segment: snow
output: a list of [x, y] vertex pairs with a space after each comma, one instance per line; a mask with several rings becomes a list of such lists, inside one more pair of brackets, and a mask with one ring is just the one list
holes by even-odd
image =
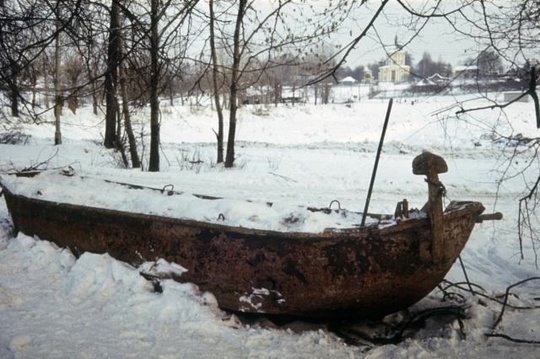
[[[15, 194], [57, 203], [60, 197], [62, 202], [70, 204], [152, 215], [239, 227], [284, 232], [320, 233], [327, 229], [358, 228], [363, 219], [361, 213], [336, 209], [327, 213], [296, 205], [284, 205], [279, 203], [257, 202], [224, 198], [204, 198], [190, 193], [174, 192], [171, 185], [160, 189], [142, 188], [135, 190], [128, 184], [104, 181], [100, 179], [76, 175], [72, 167], [58, 171], [46, 171], [39, 174], [39, 178], [18, 177], [10, 175], [0, 176], [6, 188]], [[367, 225], [380, 223], [375, 218], [367, 217]], [[81, 191], [81, 188], [99, 188], [99, 191]], [[396, 222], [388, 221], [380, 222], [386, 225]]]
[[[293, 322], [279, 328], [266, 320], [246, 321], [219, 309], [212, 294], [200, 291], [195, 285], [161, 279], [162, 293], [155, 293], [153, 284], [139, 275], [140, 271], [105, 254], [86, 253], [76, 259], [70, 251], [21, 233], [14, 234], [7, 207], [0, 202], [0, 358], [448, 358], [537, 358], [538, 345], [514, 343], [500, 338], [487, 338], [503, 306], [488, 298], [503, 294], [510, 284], [540, 275], [535, 263], [534, 242], [525, 238], [523, 260], [517, 235], [517, 200], [525, 195], [538, 174], [538, 164], [524, 147], [506, 141], [503, 136], [539, 137], [531, 104], [515, 103], [503, 113], [489, 110], [454, 118], [456, 100], [467, 106], [490, 104], [487, 99], [437, 96], [395, 100], [369, 209], [372, 213], [392, 213], [397, 202], [406, 198], [412, 208], [420, 208], [427, 199], [427, 187], [422, 177], [411, 174], [411, 161], [424, 149], [444, 156], [450, 170], [440, 176], [447, 189], [447, 200], [481, 200], [488, 212], [503, 211], [504, 220], [477, 224], [462, 255], [469, 279], [478, 286], [477, 295], [450, 287], [462, 296], [467, 318], [462, 320], [463, 331], [454, 317], [434, 317], [400, 343], [380, 345], [350, 345], [325, 323]], [[383, 100], [365, 100], [349, 104], [278, 106], [244, 106], [239, 113], [236, 168], [226, 169], [215, 163], [214, 128], [218, 125], [211, 108], [171, 106], [162, 100], [162, 171], [158, 173], [119, 169], [119, 155], [100, 146], [103, 128], [102, 116], [93, 116], [89, 107], [79, 108], [77, 115], [65, 111], [62, 126], [64, 145], [52, 146], [54, 129], [51, 117], [44, 116], [42, 124], [22, 123], [18, 130], [31, 136], [26, 145], [0, 145], [0, 167], [3, 173], [35, 166], [51, 169], [47, 185], [39, 189], [28, 186], [27, 191], [72, 201], [87, 201], [89, 197], [118, 209], [166, 213], [181, 211], [173, 196], [161, 196], [167, 203], [163, 208], [148, 202], [146, 196], [126, 198], [121, 190], [106, 190], [101, 179], [160, 188], [170, 184], [177, 191], [223, 197], [226, 205], [238, 205], [240, 199], [251, 199], [251, 204], [239, 208], [244, 220], [252, 217], [253, 206], [271, 202], [287, 208], [330, 206], [356, 211], [363, 210], [387, 102]], [[502, 320], [493, 331], [522, 339], [540, 341], [538, 326], [540, 311], [506, 308]], [[539, 281], [532, 280], [512, 289], [510, 304], [524, 307], [538, 305]], [[446, 305], [438, 288], [410, 309], [410, 313]], [[379, 322], [355, 322], [363, 332], [373, 333], [408, 313], [398, 313]], [[138, 138], [148, 136], [147, 108], [136, 113]], [[182, 263], [146, 263], [146, 268], [182, 273]], [[84, 187], [73, 177], [57, 178], [58, 171], [69, 167], [85, 178]], [[445, 279], [455, 283], [465, 281], [461, 267], [456, 263]], [[216, 220], [217, 216], [193, 204], [189, 208], [203, 219]], [[515, 151], [525, 152], [510, 162]], [[257, 217], [265, 221], [276, 213]], [[253, 299], [245, 296], [246, 306]]]

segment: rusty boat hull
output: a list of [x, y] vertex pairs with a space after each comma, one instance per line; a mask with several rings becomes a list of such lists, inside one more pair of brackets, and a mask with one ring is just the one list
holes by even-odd
[[[327, 230], [320, 233], [289, 233], [241, 228], [215, 224], [55, 202], [16, 194], [3, 186], [3, 194], [16, 230], [71, 249], [76, 256], [84, 252], [108, 253], [115, 258], [137, 266], [146, 261], [153, 261], [159, 258], [179, 264], [188, 270], [181, 275], [172, 275], [176, 281], [196, 283], [201, 290], [212, 292], [222, 309], [244, 312], [313, 317], [376, 317], [407, 308], [425, 296], [440, 283], [464, 247], [479, 215], [484, 211], [483, 204], [476, 202], [451, 203], [443, 213], [443, 233], [439, 243], [434, 243], [429, 218], [410, 219], [385, 226], [370, 226], [359, 228]], [[433, 256], [435, 246], [443, 256]]]

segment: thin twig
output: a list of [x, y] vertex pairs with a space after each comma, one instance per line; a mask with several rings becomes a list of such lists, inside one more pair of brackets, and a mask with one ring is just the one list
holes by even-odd
[[[443, 288], [440, 284], [439, 289], [444, 293], [444, 297], [450, 297], [458, 294], [453, 292], [449, 292], [448, 289], [454, 287], [461, 290], [469, 292], [469, 289], [462, 286], [462, 285], [466, 285], [470, 284], [465, 282], [453, 283], [446, 280], [443, 282], [449, 284]], [[531, 310], [540, 309], [540, 306], [522, 306], [514, 305], [506, 303], [506, 307], [511, 309], [520, 310]], [[504, 302], [492, 296], [476, 291], [476, 295], [483, 298], [495, 303], [502, 305], [504, 304]], [[474, 283], [470, 283], [472, 286], [477, 288], [484, 292], [486, 291], [480, 286]]]
[[272, 172], [267, 172], [270, 174], [281, 178], [286, 180], [287, 181], [291, 181], [297, 183], [298, 181], [286, 176], [282, 175]]
[[540, 344], [540, 341], [536, 340], [530, 340], [515, 338], [509, 336], [505, 334], [497, 333], [486, 333], [485, 336], [488, 337], [493, 337], [502, 338], [516, 343], [531, 344]]
[[22, 169], [18, 172], [26, 172], [39, 170], [39, 169], [41, 166], [48, 165], [49, 162], [58, 155], [59, 150], [58, 146], [55, 151], [55, 153], [45, 160], [41, 162]]
[[529, 94], [533, 100], [534, 104], [536, 121], [537, 121], [537, 128], [540, 128], [540, 105], [538, 97], [536, 90], [537, 80], [537, 72], [535, 67], [532, 67], [528, 90], [505, 104], [500, 104], [496, 103], [492, 105], [479, 107], [468, 109], [462, 109], [456, 112], [456, 115], [476, 111], [499, 108], [499, 109], [503, 109], [518, 101]]
[[508, 298], [509, 298], [510, 290], [515, 287], [534, 280], [540, 280], [540, 277], [531, 277], [524, 280], [515, 283], [507, 287], [505, 294], [503, 305], [500, 313], [497, 319], [494, 324], [493, 323], [492, 330], [493, 330], [499, 325], [502, 320], [503, 315], [507, 306]]

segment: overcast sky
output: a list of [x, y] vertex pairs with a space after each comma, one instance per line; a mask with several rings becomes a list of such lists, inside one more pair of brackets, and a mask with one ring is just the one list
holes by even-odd
[[[413, 56], [413, 63], [417, 63], [421, 59], [424, 52], [430, 53], [434, 61], [440, 60], [450, 63], [454, 66], [459, 65], [469, 58], [476, 56], [481, 47], [471, 39], [459, 34], [443, 19], [430, 19], [417, 37], [414, 38], [410, 44], [406, 45], [405, 51]], [[395, 51], [394, 40], [398, 36], [398, 42], [403, 45], [414, 35], [405, 25], [409, 23], [411, 17], [395, 2], [391, 2], [386, 6], [384, 15], [379, 18], [375, 24], [376, 31], [371, 31], [368, 38], [361, 41], [357, 47], [346, 60], [348, 66], [364, 65], [387, 57], [387, 52]], [[346, 43], [362, 32], [377, 6], [379, 7], [380, 1], [373, 1], [368, 6], [373, 11], [359, 11], [348, 19], [344, 31], [337, 37], [341, 43]], [[407, 1], [414, 7], [419, 10], [423, 7], [435, 3], [436, 1], [421, 0]], [[444, 3], [446, 7], [455, 6], [456, 0], [445, 0]]]
[[[410, 14], [395, 0], [390, 0], [366, 37], [360, 41], [346, 59], [346, 66], [354, 67], [371, 63], [386, 59], [396, 49], [394, 40], [397, 35], [398, 42], [412, 57], [412, 64], [416, 65], [426, 51], [434, 61], [442, 61], [455, 67], [477, 57], [479, 53], [487, 48], [487, 44], [478, 43], [474, 37], [465, 34], [470, 34], [474, 31], [483, 31], [475, 27], [484, 25], [483, 8], [490, 14], [497, 12], [505, 19], [507, 10], [515, 8], [516, 0], [493, 0], [482, 2], [475, 0], [400, 0], [409, 8], [418, 13], [427, 14], [436, 6], [438, 13], [447, 13], [467, 3], [467, 8], [462, 9], [469, 22], [466, 22], [460, 14], [456, 13], [444, 18], [430, 18], [426, 21], [422, 18]], [[322, 29], [332, 29], [330, 25], [345, 15], [331, 11], [340, 0], [309, 0], [304, 2], [296, 1], [284, 6], [284, 26], [297, 32], [296, 36], [311, 36]], [[327, 57], [336, 52], [336, 45], [346, 46], [364, 31], [383, 1], [371, 0], [364, 3], [355, 0], [352, 12], [347, 14], [337, 33], [332, 32], [331, 37], [320, 41], [314, 49], [305, 48], [310, 52], [324, 52]], [[261, 20], [281, 3], [276, 0], [254, 0], [253, 7]], [[517, 57], [513, 59], [518, 63], [525, 59]], [[228, 27], [235, 22], [231, 16]], [[273, 27], [272, 20], [267, 23]], [[261, 36], [267, 36], [261, 30]]]

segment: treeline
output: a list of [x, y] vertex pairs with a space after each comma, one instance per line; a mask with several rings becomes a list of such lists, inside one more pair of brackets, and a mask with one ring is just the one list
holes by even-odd
[[[526, 75], [528, 69], [530, 69], [530, 62], [527, 61], [520, 66], [514, 66], [505, 71], [502, 58], [499, 54], [492, 50], [480, 52], [476, 57], [471, 57], [463, 61], [462, 68], [468, 68], [473, 69], [476, 73], [475, 78], [482, 79], [492, 78], [503, 75], [507, 75], [519, 77]], [[438, 74], [443, 77], [450, 78], [458, 74], [450, 63], [444, 61], [440, 58], [435, 62], [429, 52], [424, 52], [420, 60], [414, 63], [414, 57], [407, 52], [405, 64], [410, 67], [410, 75], [408, 80], [413, 82], [431, 77]], [[351, 76], [360, 82], [370, 76], [372, 80], [378, 81], [379, 68], [387, 64], [387, 59], [381, 59], [380, 61], [354, 67], [355, 68], [347, 67], [342, 68], [338, 71], [340, 78]]]
[[[401, 91], [403, 96], [436, 94], [457, 91], [463, 93], [513, 91], [525, 91], [530, 87], [531, 69], [531, 61], [525, 61], [520, 65], [513, 64], [510, 68], [505, 68], [501, 57], [495, 51], [485, 51], [480, 53], [475, 57], [471, 57], [464, 61], [462, 65], [454, 67], [450, 64], [441, 60], [433, 61], [431, 55], [426, 52], [419, 61], [413, 64], [411, 55], [406, 56], [406, 64], [410, 69], [408, 77], [402, 81], [410, 85]], [[379, 76], [379, 67], [387, 65], [388, 61], [382, 60], [366, 65], [360, 65], [354, 68], [346, 67], [338, 70], [341, 79], [350, 76], [362, 83], [378, 84]]]
[[[151, 171], [159, 171], [160, 121], [160, 100], [181, 101], [204, 94], [211, 95], [217, 115], [216, 137], [217, 147], [217, 162], [232, 168], [235, 158], [236, 115], [238, 106], [249, 94], [247, 90], [255, 86], [264, 94], [267, 102], [281, 102], [284, 87], [292, 89], [292, 102], [296, 98], [295, 90], [307, 84], [313, 86], [316, 101], [329, 102], [329, 83], [350, 74], [357, 79], [363, 79], [368, 72], [376, 80], [383, 61], [351, 69], [343, 68], [347, 57], [374, 28], [375, 21], [384, 16], [388, 1], [367, 5], [365, 1], [336, 0], [328, 2], [232, 0], [228, 1], [200, 0], [111, 0], [106, 2], [86, 0], [2, 0], [0, 10], [0, 90], [4, 94], [1, 101], [7, 101], [10, 115], [16, 118], [23, 113], [37, 121], [47, 111], [54, 113], [55, 125], [54, 144], [62, 144], [61, 119], [64, 105], [75, 111], [80, 102], [89, 100], [96, 115], [104, 113], [104, 147], [119, 150], [126, 166], [142, 166]], [[148, 161], [139, 157], [138, 144], [131, 122], [132, 111], [141, 106], [149, 107], [150, 148]], [[405, 63], [412, 67], [411, 78], [420, 79], [435, 73], [445, 76], [452, 68], [441, 60], [433, 61], [428, 53], [415, 63], [409, 55]], [[399, 2], [404, 17], [414, 13], [407, 27], [420, 30], [426, 20], [433, 16], [441, 18], [455, 12], [447, 8], [421, 9]], [[473, 62], [484, 69], [479, 74], [492, 74], [499, 71], [498, 52], [483, 51]], [[349, 18], [363, 18], [362, 11], [368, 20], [356, 34], [346, 26]], [[341, 38], [346, 30], [348, 37], [344, 45], [334, 45], [335, 38]], [[468, 7], [485, 6], [484, 2], [472, 1]], [[487, 34], [496, 35], [492, 27], [483, 31]], [[489, 18], [486, 11], [485, 20], [497, 22], [500, 18]], [[535, 47], [537, 36], [531, 36], [531, 47]], [[223, 132], [227, 121], [228, 133]], [[528, 44], [521, 43], [519, 51]]]
[[[233, 166], [237, 107], [248, 88], [255, 84], [266, 89], [276, 103], [281, 100], [281, 90], [286, 86], [298, 87], [335, 66], [336, 62], [331, 57], [333, 50], [327, 44], [331, 35], [339, 28], [349, 12], [363, 5], [340, 0], [321, 8], [313, 5], [289, 0], [274, 2], [237, 1], [153, 0], [96, 2], [87, 0], [3, 0], [0, 10], [0, 89], [9, 103], [11, 117], [19, 117], [22, 111], [37, 120], [44, 111], [53, 110], [56, 125], [55, 144], [62, 144], [61, 119], [63, 105], [75, 109], [80, 101], [90, 101], [96, 115], [105, 112], [104, 147], [120, 150], [126, 166], [139, 167], [141, 163], [131, 123], [133, 108], [148, 106], [150, 110], [150, 154], [147, 167], [150, 171], [159, 171], [159, 101], [164, 97], [183, 100], [201, 94], [212, 95], [218, 115], [217, 138], [217, 162], [224, 162], [226, 167]], [[224, 133], [224, 121], [228, 121], [229, 134]], [[325, 91], [320, 90], [320, 98], [325, 99]]]

